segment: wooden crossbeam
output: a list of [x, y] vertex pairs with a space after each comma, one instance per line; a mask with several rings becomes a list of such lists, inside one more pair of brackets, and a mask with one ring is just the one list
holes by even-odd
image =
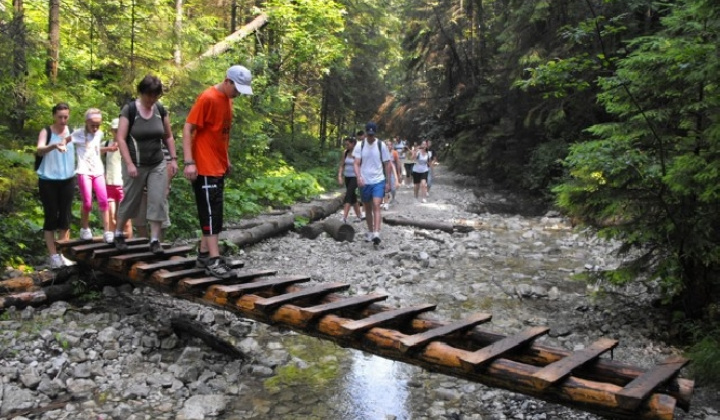
[[234, 298], [244, 294], [255, 293], [264, 290], [271, 290], [289, 286], [295, 284], [306, 282], [310, 280], [310, 276], [288, 276], [284, 277], [274, 277], [245, 283], [228, 285], [214, 285], [208, 288], [204, 298], [219, 304], [225, 304], [228, 299]]
[[606, 338], [602, 338], [586, 348], [575, 352], [569, 356], [559, 360], [544, 367], [533, 375], [532, 383], [540, 389], [544, 389], [558, 382], [571, 374], [573, 370], [578, 368], [591, 361], [595, 360], [604, 353], [614, 348], [618, 345], [618, 341]]
[[[190, 268], [185, 270], [171, 271], [160, 270], [153, 273], [152, 278], [153, 281], [161, 285], [165, 286], [173, 284], [183, 279], [196, 277], [199, 276], [205, 276], [205, 268]], [[228, 267], [233, 269], [242, 268], [245, 263], [241, 260], [226, 261]]]
[[496, 358], [501, 356], [506, 353], [523, 346], [533, 341], [538, 337], [548, 333], [549, 327], [533, 327], [515, 335], [509, 336], [470, 354], [460, 359], [463, 368], [470, 370], [489, 362]]
[[490, 321], [492, 318], [492, 314], [482, 313], [478, 313], [472, 315], [466, 319], [450, 323], [444, 326], [432, 329], [424, 332], [405, 337], [399, 341], [399, 351], [406, 352], [421, 348], [433, 341], [454, 333], [460, 333], [471, 329], [480, 324]]
[[432, 304], [424, 304], [418, 306], [389, 310], [375, 314], [363, 319], [348, 322], [342, 325], [341, 328], [344, 335], [350, 335], [393, 322], [415, 317], [421, 313], [434, 310], [438, 305]]
[[110, 258], [108, 263], [108, 267], [119, 271], [133, 263], [146, 260], [155, 261], [174, 256], [184, 256], [188, 253], [193, 250], [193, 246], [181, 246], [177, 247], [164, 249], [164, 254], [155, 254], [151, 252], [129, 253], [125, 253], [120, 255], [116, 255]]
[[280, 306], [308, 298], [322, 296], [334, 292], [346, 290], [350, 288], [350, 284], [336, 283], [328, 283], [306, 288], [300, 291], [284, 294], [269, 298], [261, 298], [254, 302], [254, 307], [266, 313], [271, 311]]
[[[82, 244], [73, 246], [69, 248], [65, 248], [70, 250], [70, 255], [77, 259], [82, 259], [87, 254], [91, 254], [95, 251], [112, 249], [116, 249], [113, 244], [108, 244], [104, 242], [90, 242], [92, 243], [83, 242]], [[133, 238], [131, 239], [127, 239], [126, 242], [129, 246], [133, 246], [143, 244], [147, 244], [147, 238]]]
[[672, 357], [662, 362], [643, 374], [639, 376], [625, 386], [621, 391], [616, 394], [616, 399], [621, 408], [630, 410], [634, 410], [638, 408], [643, 401], [647, 399], [654, 390], [659, 386], [678, 375], [680, 370], [689, 363], [689, 360], [681, 357]]
[[276, 274], [277, 270], [235, 270], [235, 276], [227, 279], [219, 279], [213, 276], [208, 276], [197, 278], [188, 278], [178, 281], [178, 290], [181, 292], [187, 292], [193, 289], [197, 289], [214, 285], [239, 282], [246, 282], [258, 277], [270, 276]]
[[133, 245], [128, 246], [127, 250], [123, 251], [119, 250], [113, 246], [109, 247], [103, 247], [99, 249], [94, 250], [92, 254], [92, 259], [95, 261], [101, 260], [124, 254], [134, 254], [143, 252], [147, 252], [149, 249], [149, 245], [147, 242], [143, 241], [144, 242]]
[[136, 272], [142, 276], [146, 276], [155, 271], [162, 269], [186, 269], [195, 266], [196, 262], [196, 257], [190, 257], [188, 258], [178, 258], [161, 261], [150, 263], [146, 263], [136, 264], [133, 268]]
[[301, 316], [303, 325], [304, 325], [329, 313], [338, 312], [345, 310], [352, 310], [364, 307], [373, 303], [385, 300], [390, 296], [383, 294], [372, 294], [368, 295], [362, 295], [343, 298], [336, 301], [309, 307], [305, 308], [299, 308], [299, 312]]

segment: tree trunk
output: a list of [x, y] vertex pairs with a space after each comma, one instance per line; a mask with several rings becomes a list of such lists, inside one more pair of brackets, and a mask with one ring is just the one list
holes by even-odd
[[233, 33], [220, 42], [215, 44], [194, 60], [186, 65], [184, 69], [194, 69], [205, 58], [214, 57], [220, 55], [228, 50], [234, 44], [243, 39], [248, 35], [260, 29], [267, 23], [268, 17], [266, 14], [262, 13], [255, 18], [254, 20], [237, 31]]
[[14, 0], [13, 4], [14, 12], [10, 30], [10, 35], [12, 39], [13, 53], [13, 59], [12, 74], [15, 87], [13, 91], [14, 101], [13, 113], [9, 116], [11, 132], [22, 132], [26, 116], [26, 110], [27, 100], [26, 96], [27, 64], [25, 52], [26, 44], [26, 30], [24, 22], [24, 7], [23, 0]]
[[237, 359], [246, 359], [246, 356], [237, 348], [227, 341], [210, 332], [203, 324], [186, 318], [176, 317], [171, 320], [171, 325], [176, 335], [188, 335], [199, 338], [214, 350]]
[[454, 233], [454, 226], [449, 223], [437, 221], [413, 220], [402, 217], [394, 217], [384, 216], [383, 221], [389, 225], [399, 225], [416, 227], [418, 228], [432, 230], [438, 230], [450, 233]]
[[49, 24], [48, 35], [49, 39], [48, 48], [48, 55], [46, 65], [46, 72], [47, 76], [53, 84], [57, 82], [60, 45], [60, 0], [49, 0]]
[[351, 225], [344, 223], [338, 219], [326, 219], [323, 224], [325, 232], [336, 240], [341, 242], [343, 241], [352, 242], [354, 238], [355, 233], [355, 229]]
[[277, 217], [271, 219], [261, 220], [248, 229], [236, 230], [229, 230], [221, 233], [220, 239], [228, 240], [240, 247], [254, 244], [264, 239], [274, 236], [282, 234], [294, 229], [296, 216], [306, 219], [310, 222], [325, 218], [337, 211], [342, 205], [344, 197], [342, 194], [336, 194], [336, 196], [319, 202], [307, 204], [303, 203], [293, 206], [289, 214]]
[[176, 14], [174, 28], [174, 36], [175, 40], [174, 44], [174, 61], [176, 66], [180, 66], [182, 63], [182, 30], [183, 26], [182, 22], [183, 10], [183, 0], [176, 0]]
[[351, 225], [344, 223], [338, 219], [327, 219], [307, 224], [299, 229], [298, 232], [302, 237], [310, 239], [316, 239], [321, 233], [325, 232], [334, 239], [341, 242], [344, 241], [352, 242], [355, 234], [355, 230]]

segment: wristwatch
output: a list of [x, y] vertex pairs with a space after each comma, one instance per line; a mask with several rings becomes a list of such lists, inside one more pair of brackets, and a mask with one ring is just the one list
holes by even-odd
[[195, 165], [195, 161], [193, 160], [189, 160], [191, 161], [184, 161], [184, 165], [188, 166], [189, 165]]

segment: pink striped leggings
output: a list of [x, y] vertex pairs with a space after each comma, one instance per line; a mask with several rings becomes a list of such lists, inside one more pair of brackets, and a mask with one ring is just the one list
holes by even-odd
[[78, 183], [82, 204], [83, 211], [89, 213], [92, 209], [92, 193], [94, 192], [98, 203], [99, 211], [106, 211], [108, 208], [108, 200], [105, 179], [104, 175], [92, 175], [78, 174]]

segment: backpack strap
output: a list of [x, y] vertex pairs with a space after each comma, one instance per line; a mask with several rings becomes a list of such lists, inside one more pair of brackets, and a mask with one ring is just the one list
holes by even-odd
[[[127, 136], [129, 137], [135, 120], [137, 116], [137, 108], [136, 99], [132, 99], [128, 104], [128, 118], [129, 122]], [[156, 106], [160, 115], [162, 121], [167, 115], [167, 111], [160, 102], [156, 102]]]
[[[35, 159], [34, 170], [36, 171], [38, 170], [41, 164], [44, 157], [37, 154], [37, 151], [35, 155]], [[49, 125], [44, 128], [44, 130], [46, 133], [46, 138], [45, 145], [48, 145], [50, 141], [52, 135], [52, 131], [50, 126]]]

